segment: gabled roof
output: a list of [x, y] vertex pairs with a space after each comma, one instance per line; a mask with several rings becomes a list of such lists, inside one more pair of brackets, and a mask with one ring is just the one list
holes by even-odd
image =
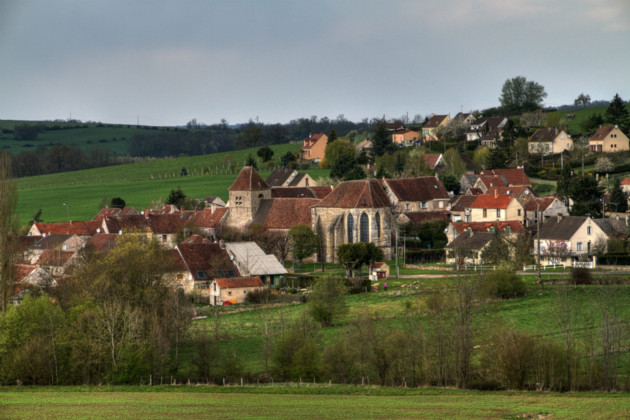
[[605, 139], [608, 135], [615, 127], [616, 126], [610, 125], [605, 125], [600, 127], [594, 135], [590, 137], [589, 141], [600, 141]]
[[534, 199], [528, 202], [525, 207], [526, 211], [536, 211], [540, 210], [544, 211], [557, 199], [552, 196], [539, 197], [541, 198]]
[[217, 244], [212, 243], [192, 244], [187, 244], [180, 243], [176, 247], [187, 268], [195, 280], [208, 280], [217, 277], [225, 277], [229, 274], [233, 274], [238, 277], [240, 274], [235, 264], [231, 261], [226, 249]]
[[131, 216], [120, 217], [106, 218], [103, 222], [107, 229], [107, 232], [114, 233], [121, 231], [140, 231], [147, 232], [151, 230], [149, 219], [144, 215], [129, 215]]
[[334, 189], [330, 186], [309, 186], [311, 187], [307, 187], [314, 193], [315, 198], [322, 199], [329, 195], [333, 190]]
[[499, 186], [508, 186], [507, 181], [504, 177], [497, 175], [483, 174], [478, 176], [477, 182], [481, 181], [488, 191], [491, 188]]
[[172, 234], [177, 232], [180, 227], [190, 222], [194, 214], [193, 212], [184, 212], [180, 213], [159, 215], [148, 215], [151, 229], [155, 234]]
[[482, 195], [475, 196], [475, 200], [470, 206], [470, 208], [491, 209], [505, 209], [515, 198], [509, 195], [480, 194]]
[[437, 127], [442, 123], [444, 119], [448, 117], [448, 115], [433, 115], [423, 126], [423, 128], [433, 128]]
[[264, 182], [270, 187], [283, 186], [285, 183], [296, 171], [295, 169], [283, 168], [278, 168], [273, 170], [271, 174], [270, 174]]
[[447, 249], [464, 248], [477, 251], [485, 247], [494, 237], [495, 233], [491, 232], [473, 232], [465, 231], [451, 241], [446, 247]]
[[101, 221], [80, 221], [78, 222], [43, 223], [35, 223], [35, 225], [41, 234], [51, 235], [52, 234], [75, 234], [81, 236], [88, 236], [96, 234], [101, 225]]
[[189, 221], [191, 224], [201, 228], [215, 228], [218, 226], [220, 226], [224, 218], [228, 211], [228, 207], [217, 207], [213, 209], [211, 208], [205, 208], [200, 211], [194, 213]]
[[306, 150], [311, 148], [319, 141], [324, 138], [328, 139], [327, 138], [327, 136], [323, 133], [315, 133], [317, 134], [312, 134], [309, 138], [305, 139], [304, 140], [304, 144], [301, 148], [301, 150]]
[[286, 269], [277, 259], [274, 255], [268, 255], [254, 242], [237, 242], [225, 243], [225, 247], [230, 254], [234, 256], [234, 261], [237, 265], [242, 273], [247, 273], [250, 275], [279, 275], [289, 273]]
[[241, 170], [234, 182], [229, 189], [229, 191], [254, 191], [265, 190], [269, 189], [268, 185], [265, 182], [254, 168], [250, 166], [244, 166]]
[[587, 221], [588, 217], [582, 216], [563, 216], [559, 217], [551, 217], [540, 226], [540, 239], [553, 240], [569, 240], [583, 224]]
[[440, 180], [435, 177], [429, 176], [424, 177], [391, 179], [385, 179], [384, 184], [399, 201], [427, 201], [437, 199], [449, 199], [450, 197], [443, 184]]
[[307, 187], [271, 187], [271, 198], [314, 198], [315, 196], [313, 192]]
[[270, 199], [265, 199], [261, 200], [259, 207], [252, 221], [268, 229], [289, 229], [293, 226], [300, 224], [311, 225], [311, 207], [319, 203], [320, 199], [310, 198], [274, 198]]
[[390, 201], [382, 187], [378, 181], [374, 179], [367, 179], [365, 180], [346, 181], [341, 183], [328, 195], [316, 205], [313, 207], [350, 208], [374, 208], [391, 207]]
[[535, 131], [532, 135], [529, 140], [531, 142], [552, 142], [560, 133], [564, 132], [566, 133], [563, 129], [559, 130], [556, 128], [546, 128], [544, 129], [539, 129]]
[[435, 170], [436, 167], [440, 160], [442, 156], [442, 154], [438, 153], [426, 153], [425, 155], [424, 153], [424, 158], [427, 165], [430, 169]]
[[102, 208], [99, 212], [92, 220], [102, 220], [106, 217], [123, 216], [135, 214], [139, 214], [138, 210], [132, 207], [126, 207], [120, 208], [113, 207], [111, 208]]
[[520, 196], [522, 194], [527, 191], [531, 191], [528, 186], [511, 186], [513, 187], [505, 186], [493, 186], [488, 189], [487, 194], [494, 194], [495, 192], [500, 195]]
[[116, 246], [119, 236], [118, 234], [99, 234], [88, 238], [85, 246], [91, 248], [94, 252], [103, 253], [107, 252]]
[[495, 169], [482, 171], [482, 174], [491, 174], [503, 176], [507, 181], [509, 186], [523, 186], [521, 185], [531, 186], [531, 183], [525, 172], [523, 168], [517, 168], [513, 169]]
[[212, 243], [211, 241], [201, 236], [194, 234], [188, 238], [181, 242], [181, 244], [187, 245], [202, 244], [208, 244]]
[[424, 212], [407, 212], [401, 213], [407, 217], [412, 224], [419, 225], [427, 221], [434, 220], [439, 220], [450, 221], [449, 212], [445, 211], [428, 211]]
[[39, 258], [36, 264], [46, 266], [56, 266], [60, 267], [66, 264], [66, 263], [76, 254], [72, 252], [62, 251], [51, 249], [46, 249]]
[[61, 246], [65, 242], [69, 240], [70, 238], [77, 237], [77, 235], [65, 234], [51, 234], [44, 237], [39, 237], [42, 238], [30, 247], [33, 249], [42, 249], [40, 250], [49, 249], [53, 249]]
[[466, 208], [470, 208], [470, 207], [477, 197], [476, 195], [462, 195], [456, 196], [451, 200], [451, 211], [463, 212]]
[[607, 218], [600, 219], [592, 219], [608, 236], [628, 236], [628, 227], [625, 219]]
[[254, 276], [252, 277], [245, 277], [223, 278], [217, 278], [214, 280], [220, 288], [225, 289], [234, 288], [257, 287], [265, 287], [259, 276]]
[[630, 185], [630, 178], [624, 178], [624, 179], [620, 181], [620, 185]]
[[298, 185], [305, 177], [310, 176], [306, 173], [297, 173], [294, 178], [290, 181], [289, 186], [294, 187]]
[[496, 221], [494, 222], [453, 222], [451, 223], [455, 229], [460, 234], [467, 230], [470, 230], [474, 232], [489, 232], [492, 227], [496, 231], [501, 232], [505, 231], [505, 227], [509, 227], [511, 232], [524, 232], [525, 230], [524, 226], [518, 221]]

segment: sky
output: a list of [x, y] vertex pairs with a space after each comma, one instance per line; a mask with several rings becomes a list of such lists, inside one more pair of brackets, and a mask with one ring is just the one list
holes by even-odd
[[111, 123], [158, 125], [183, 125], [192, 119], [211, 125], [224, 118], [232, 124], [256, 120], [272, 124], [310, 116], [337, 118], [340, 114], [352, 121], [375, 117], [397, 118], [404, 115], [448, 114], [498, 106], [501, 87], [506, 80], [520, 75], [543, 85], [547, 93], [546, 106], [570, 105], [582, 91], [595, 99], [610, 99], [618, 92], [624, 100], [630, 99], [630, 0], [204, 0], [152, 1], [116, 0], [0, 0], [0, 119], [40, 120], [73, 119]]

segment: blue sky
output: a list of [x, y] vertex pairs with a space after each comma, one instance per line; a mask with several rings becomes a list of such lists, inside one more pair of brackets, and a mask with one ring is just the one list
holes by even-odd
[[298, 117], [345, 115], [350, 120], [383, 116], [394, 118], [406, 114], [454, 113], [498, 105], [499, 90], [506, 79], [520, 75], [546, 86], [546, 105], [555, 106], [570, 103], [583, 91], [595, 99], [611, 99], [616, 92], [630, 100], [630, 3], [626, 0], [446, 0], [406, 1], [339, 0], [327, 1], [278, 0], [172, 1], [61, 1], [0, 0], [0, 54], [3, 64], [0, 73], [0, 119], [78, 119], [117, 123], [135, 123], [138, 116], [141, 124], [180, 125], [194, 118], [209, 124], [225, 118], [231, 123], [245, 122], [251, 118], [266, 122], [285, 122]]

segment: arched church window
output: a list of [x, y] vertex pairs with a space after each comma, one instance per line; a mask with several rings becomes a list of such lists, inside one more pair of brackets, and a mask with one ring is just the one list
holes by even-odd
[[366, 213], [365, 212], [361, 214], [360, 221], [360, 241], [363, 242], [369, 242], [369, 219]]
[[376, 235], [377, 239], [381, 240], [381, 221], [380, 214], [378, 213], [376, 213], [375, 217]]
[[352, 214], [348, 214], [347, 219], [347, 233], [348, 243], [353, 243], [353, 242], [354, 220]]

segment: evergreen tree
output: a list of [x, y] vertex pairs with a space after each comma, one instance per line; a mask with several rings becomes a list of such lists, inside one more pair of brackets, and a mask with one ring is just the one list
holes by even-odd
[[179, 186], [176, 190], [172, 189], [165, 203], [170, 205], [174, 205], [180, 208], [186, 198], [186, 196], [181, 189]]
[[379, 120], [376, 125], [372, 141], [373, 147], [373, 152], [375, 157], [381, 156], [386, 153], [390, 153], [394, 150], [394, 145], [388, 132], [384, 120]]
[[562, 171], [561, 176], [557, 184], [556, 190], [556, 194], [558, 198], [562, 199], [566, 199], [570, 197], [571, 193], [571, 189], [573, 182], [572, 172], [569, 165], [565, 165]]
[[611, 209], [617, 212], [626, 212], [628, 208], [627, 201], [627, 196], [623, 191], [620, 186], [620, 180], [616, 179], [614, 182], [610, 197]]
[[256, 161], [251, 154], [250, 154], [246, 162], [246, 165], [244, 166], [250, 166], [254, 168], [254, 169], [258, 169]]
[[586, 175], [581, 175], [574, 180], [570, 189], [570, 197], [575, 201], [569, 214], [576, 216], [581, 216], [600, 217], [602, 207], [601, 198], [603, 193], [602, 189], [594, 177]]
[[622, 131], [627, 132], [629, 127], [630, 121], [630, 116], [627, 108], [624, 102], [618, 94], [616, 94], [610, 104], [606, 111], [605, 116], [606, 122], [613, 124], [618, 126]]
[[509, 248], [507, 243], [497, 230], [493, 237], [493, 238], [488, 245], [482, 252], [481, 257], [484, 263], [492, 264], [497, 265], [505, 261], [509, 261], [510, 255]]
[[335, 141], [338, 138], [336, 132], [334, 128], [331, 128], [330, 135], [329, 133], [327, 143], [330, 144], [330, 143]]

